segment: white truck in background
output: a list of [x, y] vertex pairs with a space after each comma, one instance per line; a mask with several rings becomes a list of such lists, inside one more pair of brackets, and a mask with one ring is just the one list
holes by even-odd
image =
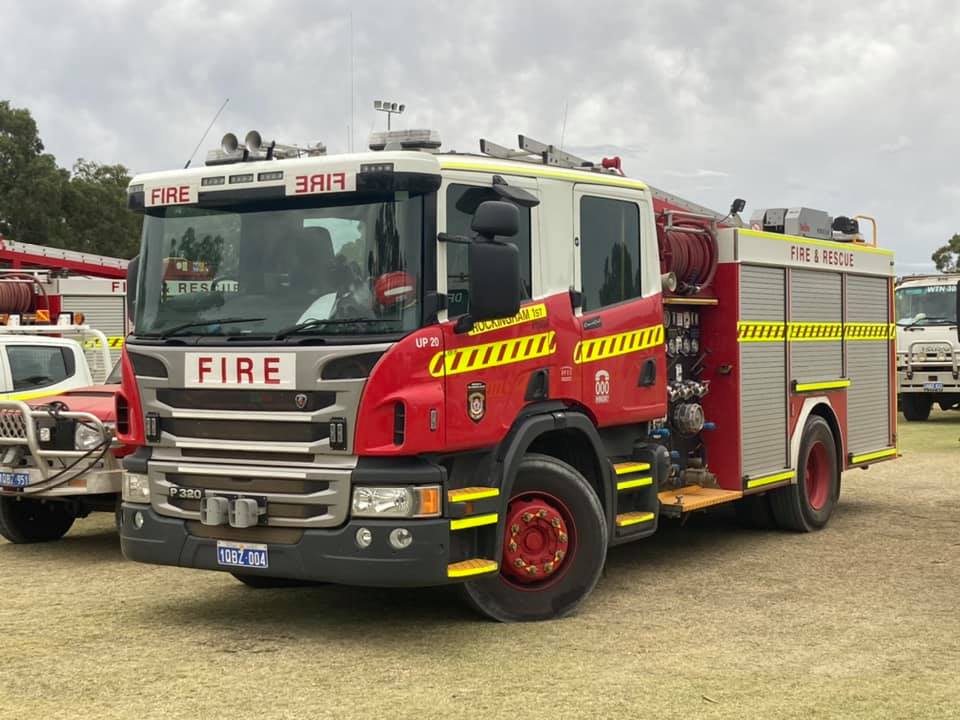
[[958, 285], [960, 274], [943, 274], [901, 278], [896, 289], [898, 396], [901, 411], [908, 421], [927, 421], [934, 402], [943, 410], [960, 408], [960, 335], [958, 331]]

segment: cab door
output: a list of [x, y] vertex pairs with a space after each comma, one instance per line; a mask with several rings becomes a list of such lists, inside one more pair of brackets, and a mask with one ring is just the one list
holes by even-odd
[[617, 425], [662, 418], [666, 410], [666, 366], [662, 297], [654, 279], [659, 278], [655, 233], [649, 206], [640, 190], [577, 185], [573, 192], [575, 244], [578, 248], [576, 272], [581, 303], [577, 315], [581, 340], [574, 352], [574, 362], [580, 369], [583, 403], [594, 415], [599, 426]]
[[[433, 355], [430, 374], [444, 378], [447, 445], [451, 450], [493, 444], [502, 438], [526, 403], [525, 397], [532, 375], [548, 365], [558, 349], [550, 329], [546, 304], [537, 297], [536, 277], [539, 207], [525, 208], [519, 209], [519, 230], [516, 237], [506, 239], [516, 245], [519, 251], [523, 301], [517, 317], [479, 323], [468, 331], [457, 331], [457, 321], [469, 308], [469, 283], [468, 246], [448, 242], [438, 244], [438, 289], [447, 296], [446, 321], [442, 317], [443, 350]], [[481, 202], [500, 199], [492, 189], [492, 174], [464, 173], [446, 178], [441, 188], [439, 226], [447, 233], [469, 237], [472, 217]], [[508, 176], [508, 183], [540, 196], [536, 179]]]
[[0, 399], [15, 399], [24, 400], [55, 394], [92, 383], [86, 368], [86, 363], [79, 346], [73, 341], [57, 342], [44, 341], [35, 343], [10, 343], [2, 346], [5, 381]]

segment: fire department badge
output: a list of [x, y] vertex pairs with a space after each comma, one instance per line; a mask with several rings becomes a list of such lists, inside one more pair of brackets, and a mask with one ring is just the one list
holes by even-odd
[[486, 407], [486, 385], [482, 382], [472, 382], [467, 387], [467, 405], [469, 417], [475, 422], [480, 422], [485, 415]]
[[308, 400], [308, 396], [304, 393], [297, 393], [294, 398], [295, 404], [298, 410], [302, 410], [306, 407]]

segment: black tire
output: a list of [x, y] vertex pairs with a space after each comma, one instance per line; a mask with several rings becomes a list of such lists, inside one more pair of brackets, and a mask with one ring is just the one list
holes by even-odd
[[504, 559], [500, 557], [501, 567], [499, 574], [468, 581], [460, 587], [468, 605], [482, 615], [501, 622], [539, 621], [564, 617], [573, 611], [592, 591], [599, 579], [605, 562], [608, 543], [607, 522], [597, 494], [581, 473], [568, 464], [549, 456], [530, 453], [521, 461], [503, 522], [505, 532], [509, 532], [509, 509], [514, 502], [522, 502], [538, 493], [540, 497], [550, 496], [562, 504], [569, 527], [568, 564], [560, 566], [557, 575], [539, 585], [520, 586], [505, 572]]
[[784, 529], [800, 532], [809, 532], [820, 529], [826, 525], [838, 501], [840, 489], [840, 472], [835, 442], [830, 426], [821, 416], [811, 416], [804, 427], [798, 459], [797, 482], [770, 492], [770, 504], [773, 516], [778, 526]]
[[926, 421], [929, 417], [932, 406], [932, 401], [930, 398], [915, 394], [903, 394], [901, 397], [901, 409], [906, 420], [911, 421]]
[[273, 589], [318, 586], [323, 585], [325, 583], [319, 582], [277, 577], [255, 574], [231, 573], [231, 575], [246, 586], [255, 589]]
[[75, 517], [71, 507], [65, 503], [55, 502], [45, 502], [34, 499], [22, 499], [3, 496], [0, 500], [0, 534], [11, 543], [20, 544], [55, 541], [63, 537], [74, 523]]
[[749, 495], [734, 503], [734, 509], [737, 521], [742, 526], [753, 529], [768, 530], [775, 528], [776, 524], [770, 507], [769, 492], [760, 494]]

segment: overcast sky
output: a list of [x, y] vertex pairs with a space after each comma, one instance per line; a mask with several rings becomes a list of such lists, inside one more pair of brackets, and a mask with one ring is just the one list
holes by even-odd
[[447, 148], [475, 151], [480, 136], [513, 146], [518, 131], [593, 158], [620, 153], [628, 174], [723, 211], [735, 196], [744, 197], [752, 208], [805, 205], [838, 214], [867, 213], [879, 217], [881, 244], [896, 248], [901, 273], [929, 269], [931, 252], [960, 228], [957, 130], [960, 113], [960, 5], [954, 0], [802, 0], [614, 2], [451, 1], [419, 2], [253, 1], [0, 0], [0, 97], [33, 112], [48, 150], [66, 167], [79, 156], [143, 171], [181, 167], [223, 99], [231, 100], [197, 155], [200, 160], [228, 129], [242, 136], [251, 127], [283, 142], [324, 141], [332, 153], [353, 147], [362, 148], [371, 129], [384, 126], [384, 117], [371, 108], [375, 97], [406, 102], [408, 109], [398, 126], [438, 128]]

